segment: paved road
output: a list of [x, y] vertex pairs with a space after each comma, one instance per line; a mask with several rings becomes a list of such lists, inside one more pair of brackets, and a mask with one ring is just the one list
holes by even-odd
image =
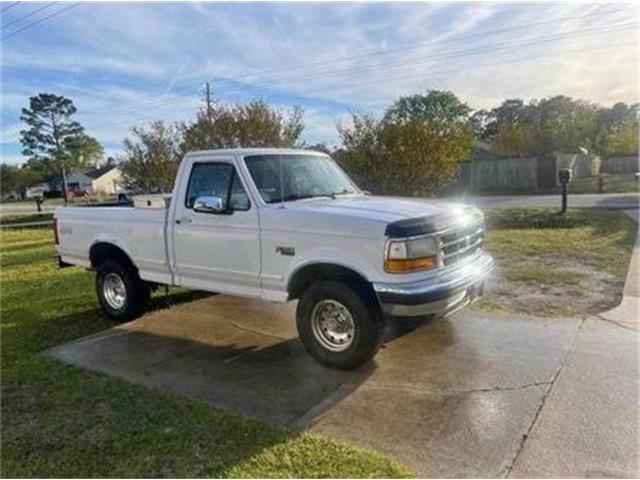
[[[35, 202], [19, 202], [14, 203], [0, 203], [0, 216], [20, 214], [34, 214], [38, 213]], [[42, 205], [42, 213], [53, 212], [61, 204], [57, 203], [48, 203], [45, 201]]]
[[[560, 195], [541, 195], [535, 196], [523, 195], [521, 196], [481, 196], [461, 198], [457, 199], [466, 203], [471, 203], [481, 207], [488, 207], [492, 208], [497, 207], [505, 208], [522, 207], [555, 207], [560, 208], [561, 204], [561, 199]], [[632, 194], [582, 194], [568, 195], [568, 207], [589, 208], [636, 209], [640, 208], [640, 194], [630, 193]]]

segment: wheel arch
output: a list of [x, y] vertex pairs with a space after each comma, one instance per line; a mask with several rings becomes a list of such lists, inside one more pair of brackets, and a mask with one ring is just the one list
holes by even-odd
[[299, 298], [305, 290], [315, 282], [327, 280], [331, 280], [343, 282], [377, 302], [378, 300], [371, 283], [364, 275], [351, 267], [329, 262], [315, 262], [302, 265], [291, 274], [287, 283], [287, 289], [288, 299], [291, 300]]
[[130, 257], [125, 251], [125, 250], [111, 242], [105, 241], [97, 241], [90, 247], [89, 256], [90, 263], [92, 268], [98, 268], [101, 263], [108, 259], [117, 261], [133, 269], [137, 272], [138, 270], [136, 266]]

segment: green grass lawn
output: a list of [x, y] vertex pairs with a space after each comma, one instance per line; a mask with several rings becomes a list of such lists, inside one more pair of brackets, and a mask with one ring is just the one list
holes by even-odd
[[[319, 436], [293, 433], [174, 396], [160, 394], [107, 376], [86, 371], [45, 358], [41, 352], [52, 346], [108, 328], [113, 325], [97, 311], [92, 274], [77, 268], [58, 270], [53, 264], [52, 234], [48, 228], [0, 231], [0, 250], [2, 398], [1, 476], [8, 477], [400, 477], [411, 476], [411, 472], [388, 457]], [[155, 299], [153, 309], [197, 298], [199, 293], [179, 292], [168, 297], [160, 296]]]
[[33, 222], [51, 221], [53, 218], [53, 213], [34, 213], [32, 214], [10, 214], [4, 215], [0, 217], [0, 225], [5, 224], [17, 224]]
[[526, 209], [507, 210], [497, 209], [488, 211], [486, 215], [487, 229], [486, 248], [495, 258], [497, 265], [495, 273], [489, 282], [486, 297], [477, 307], [546, 316], [578, 316], [597, 313], [610, 309], [619, 303], [626, 276], [637, 228], [636, 224], [621, 211], [583, 209], [570, 210], [564, 215], [559, 215], [555, 209]]

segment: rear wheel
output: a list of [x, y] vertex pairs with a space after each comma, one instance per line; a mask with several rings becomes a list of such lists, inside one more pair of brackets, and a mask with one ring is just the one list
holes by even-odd
[[334, 368], [345, 369], [354, 368], [370, 360], [377, 352], [381, 344], [384, 325], [383, 318], [376, 302], [369, 295], [343, 283], [332, 281], [323, 281], [310, 286], [300, 297], [297, 309], [297, 326], [300, 338], [308, 353], [321, 363]]
[[99, 302], [104, 313], [111, 318], [119, 322], [125, 322], [138, 317], [146, 311], [150, 298], [150, 288], [138, 275], [134, 268], [108, 259], [98, 267], [96, 277], [96, 290]]

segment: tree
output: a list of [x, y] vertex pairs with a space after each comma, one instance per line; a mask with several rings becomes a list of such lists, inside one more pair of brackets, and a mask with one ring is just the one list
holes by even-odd
[[425, 95], [417, 94], [400, 98], [386, 110], [384, 117], [384, 121], [390, 123], [403, 123], [417, 120], [440, 124], [444, 126], [449, 125], [453, 126], [462, 123], [467, 124], [469, 120], [468, 116], [471, 110], [469, 106], [459, 100], [452, 92], [448, 91], [431, 90]]
[[378, 120], [372, 116], [353, 114], [351, 127], [338, 127], [343, 146], [337, 155], [339, 163], [365, 188], [376, 192], [419, 196], [435, 194], [455, 179], [459, 163], [469, 157], [473, 135], [468, 117], [469, 108], [450, 92], [431, 91], [426, 94], [400, 98], [386, 110], [382, 119]]
[[36, 172], [25, 166], [21, 167], [2, 163], [4, 164], [0, 164], [0, 195], [4, 196], [13, 192], [17, 192], [23, 199], [26, 193], [26, 189], [37, 183], [42, 181], [42, 177]]
[[311, 150], [328, 154], [331, 154], [331, 150], [326, 144], [321, 142], [322, 143], [310, 144], [305, 144], [302, 148], [306, 149], [307, 150]]
[[67, 155], [70, 163], [75, 167], [88, 167], [97, 165], [102, 159], [104, 154], [104, 150], [101, 144], [95, 139], [85, 134], [81, 134], [74, 137], [71, 137], [66, 140], [64, 145], [67, 151]]
[[622, 102], [618, 102], [610, 108], [601, 108], [597, 113], [596, 120], [597, 130], [596, 147], [602, 156], [630, 155], [638, 152], [638, 104], [628, 105]]
[[182, 147], [184, 151], [207, 149], [247, 147], [294, 147], [299, 145], [301, 134], [304, 128], [303, 118], [303, 112], [299, 107], [294, 107], [290, 114], [286, 115], [281, 111], [275, 109], [262, 100], [257, 100], [244, 104], [225, 105], [214, 104], [198, 113], [197, 117], [195, 122], [183, 126], [184, 141]]
[[581, 147], [601, 156], [609, 156], [615, 154], [629, 154], [637, 152], [638, 138], [636, 119], [638, 106], [619, 103], [608, 109], [582, 100], [577, 100], [561, 95], [525, 104], [521, 99], [510, 99], [493, 109], [476, 111], [472, 117], [472, 124], [476, 135], [493, 143], [495, 153], [500, 156], [542, 156], [558, 152], [578, 152]]
[[176, 173], [182, 156], [180, 147], [182, 142], [182, 138], [179, 127], [174, 125], [167, 125], [162, 122], [154, 122], [147, 128], [134, 127], [131, 131], [131, 137], [127, 137], [123, 143], [124, 153], [121, 159], [120, 166], [122, 173], [125, 187], [135, 192], [143, 193], [162, 192], [171, 192]]
[[19, 169], [17, 166], [0, 163], [0, 193], [3, 197], [17, 190], [18, 188], [18, 183]]
[[[68, 169], [76, 166], [79, 159], [83, 158], [78, 149], [79, 144], [87, 145], [89, 137], [85, 136], [83, 127], [70, 117], [77, 111], [71, 100], [54, 94], [42, 93], [30, 98], [29, 107], [22, 109], [21, 119], [27, 124], [28, 129], [21, 131], [21, 142], [23, 146], [23, 154], [30, 157], [28, 161], [29, 166], [43, 175], [48, 176], [58, 174], [62, 177], [63, 193], [66, 202], [67, 199], [66, 176]], [[92, 148], [95, 152], [95, 143]], [[81, 136], [84, 140], [80, 141]]]

